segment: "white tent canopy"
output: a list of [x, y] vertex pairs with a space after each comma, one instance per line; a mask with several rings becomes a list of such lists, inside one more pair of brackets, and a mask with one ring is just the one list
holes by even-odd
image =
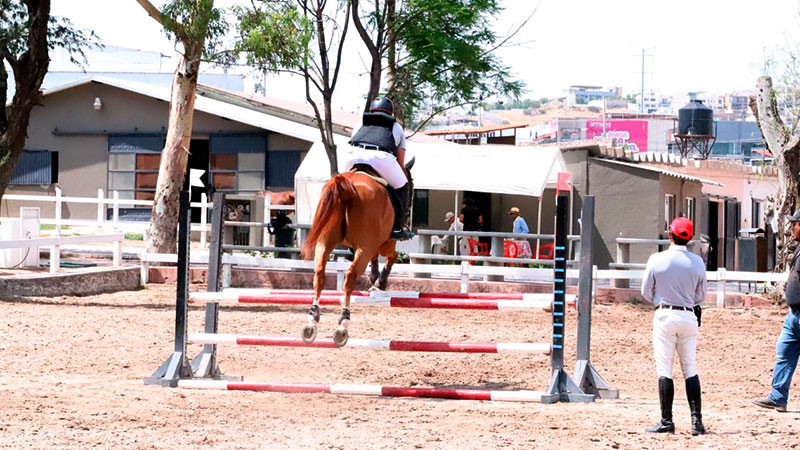
[[[505, 145], [488, 145], [472, 146], [447, 143], [423, 143], [408, 141], [406, 160], [415, 156], [416, 161], [412, 171], [415, 189], [466, 191], [524, 195], [540, 197], [546, 188], [556, 186], [558, 172], [567, 172], [566, 164], [558, 147], [520, 147]], [[329, 163], [322, 143], [317, 142], [311, 148], [295, 175], [295, 184], [298, 212], [297, 223], [310, 223], [323, 185], [330, 177]], [[337, 144], [339, 161], [343, 161], [347, 146], [347, 138], [342, 137]]]

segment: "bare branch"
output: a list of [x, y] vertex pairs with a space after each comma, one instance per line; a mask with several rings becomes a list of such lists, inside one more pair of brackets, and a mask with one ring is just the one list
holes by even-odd
[[339, 73], [342, 60], [342, 54], [344, 46], [345, 38], [347, 33], [349, 21], [348, 18], [350, 10], [350, 3], [347, 3], [347, 9], [345, 15], [345, 23], [341, 35], [337, 54], [337, 58], [333, 74], [333, 78], [331, 82], [331, 91], [334, 90], [337, 83]]
[[164, 26], [161, 16], [162, 16], [161, 11], [157, 8], [148, 0], [136, 0], [142, 7], [147, 13], [147, 14], [161, 25]]

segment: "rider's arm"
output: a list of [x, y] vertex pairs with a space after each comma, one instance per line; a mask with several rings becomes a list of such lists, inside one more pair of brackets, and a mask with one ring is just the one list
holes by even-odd
[[396, 148], [395, 156], [398, 162], [401, 166], [405, 165], [405, 159], [406, 141], [403, 128], [399, 124], [395, 122], [393, 129], [393, 136], [395, 140]]
[[400, 166], [404, 166], [405, 152], [405, 148], [398, 148], [396, 151], [395, 155], [397, 160], [400, 165]]

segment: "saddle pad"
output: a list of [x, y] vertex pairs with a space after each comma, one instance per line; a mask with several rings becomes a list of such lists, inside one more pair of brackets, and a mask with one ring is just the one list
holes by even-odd
[[368, 176], [373, 179], [380, 184], [385, 187], [388, 186], [388, 182], [383, 178], [377, 175], [368, 172], [363, 170], [355, 170], [355, 168], [352, 172], [356, 173], [360, 173]]

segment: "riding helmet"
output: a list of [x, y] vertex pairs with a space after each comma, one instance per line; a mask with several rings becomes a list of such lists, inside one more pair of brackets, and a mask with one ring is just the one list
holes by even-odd
[[376, 97], [371, 103], [369, 109], [371, 113], [376, 111], [383, 112], [389, 114], [393, 114], [393, 102], [389, 99], [385, 97]]

